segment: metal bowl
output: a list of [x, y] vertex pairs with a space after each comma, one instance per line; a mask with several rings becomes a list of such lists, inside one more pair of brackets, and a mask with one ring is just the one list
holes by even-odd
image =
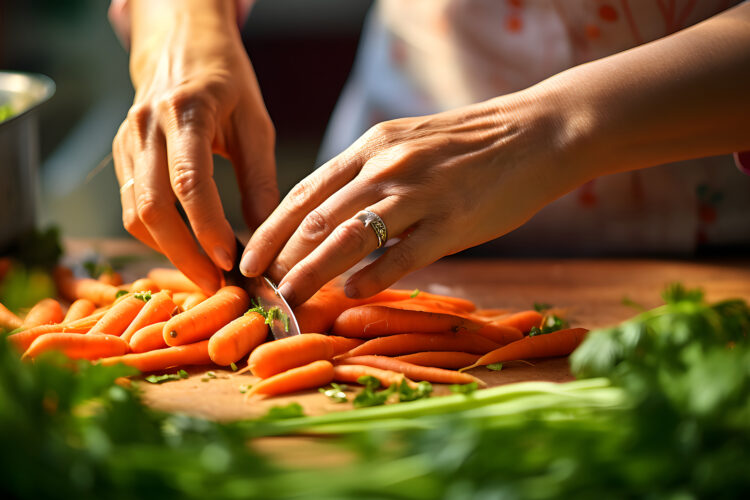
[[39, 156], [37, 109], [54, 94], [55, 86], [51, 79], [43, 75], [0, 71], [0, 106], [10, 105], [12, 116], [0, 123], [0, 251], [10, 245], [20, 236], [34, 228], [36, 216]]

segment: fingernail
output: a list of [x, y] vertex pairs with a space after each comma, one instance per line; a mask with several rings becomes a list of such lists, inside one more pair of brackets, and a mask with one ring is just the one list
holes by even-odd
[[283, 283], [278, 289], [278, 291], [285, 300], [293, 307], [295, 306], [295, 296], [294, 292], [292, 288], [288, 283]]
[[220, 246], [215, 246], [213, 252], [214, 260], [217, 265], [224, 270], [227, 271], [231, 270], [233, 266], [232, 260], [228, 252], [224, 248]]
[[256, 276], [259, 274], [258, 268], [259, 264], [259, 260], [256, 253], [253, 251], [247, 251], [243, 256], [240, 263], [240, 270], [242, 274], [249, 277]]
[[359, 298], [359, 291], [355, 285], [350, 281], [347, 281], [344, 288], [345, 295], [350, 298]]

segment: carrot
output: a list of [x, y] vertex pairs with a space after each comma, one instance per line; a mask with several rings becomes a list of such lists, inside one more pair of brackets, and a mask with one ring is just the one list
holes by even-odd
[[328, 337], [331, 341], [333, 345], [334, 355], [335, 356], [342, 354], [364, 343], [366, 341], [362, 339], [356, 339], [345, 337], [330, 335]]
[[23, 325], [23, 322], [18, 316], [8, 309], [0, 302], [0, 329], [5, 329], [11, 331], [20, 327]]
[[130, 291], [135, 293], [140, 292], [149, 291], [153, 293], [160, 291], [160, 289], [151, 279], [147, 278], [140, 278], [132, 283], [128, 289]]
[[492, 321], [492, 324], [497, 325], [511, 326], [516, 328], [525, 334], [530, 331], [533, 326], [540, 326], [543, 319], [543, 315], [537, 311], [531, 310], [522, 311], [508, 315]]
[[115, 286], [100, 282], [91, 278], [76, 279], [73, 275], [70, 269], [63, 267], [58, 267], [54, 270], [53, 274], [56, 285], [61, 296], [68, 300], [73, 301], [80, 298], [86, 298], [98, 305], [102, 305], [111, 304], [116, 298], [119, 289]]
[[62, 322], [64, 315], [62, 308], [59, 302], [50, 298], [40, 300], [36, 305], [35, 304], [25, 317], [23, 323], [23, 327], [32, 327], [47, 324], [53, 324]]
[[491, 308], [487, 308], [485, 309], [479, 309], [472, 312], [473, 316], [493, 320], [503, 316], [506, 316], [511, 312], [507, 309]]
[[326, 335], [311, 333], [284, 338], [263, 344], [253, 350], [248, 359], [248, 368], [256, 375], [262, 378], [266, 378], [281, 372], [319, 360], [329, 360], [333, 358], [334, 349], [332, 340]]
[[521, 330], [515, 327], [507, 325], [488, 322], [475, 332], [501, 345], [504, 345], [520, 339], [524, 336]]
[[91, 327], [91, 325], [77, 326], [73, 326], [61, 324], [51, 324], [46, 325], [41, 325], [18, 332], [8, 336], [8, 341], [15, 346], [18, 351], [22, 353], [27, 350], [32, 343], [40, 336], [49, 333], [61, 332], [82, 334], [87, 332]]
[[121, 297], [117, 303], [113, 304], [95, 325], [89, 330], [88, 335], [99, 334], [121, 335], [137, 315], [141, 309], [145, 306], [146, 302], [132, 294]]
[[263, 342], [268, 334], [268, 327], [263, 316], [256, 311], [248, 311], [247, 313], [233, 320], [213, 334], [209, 340], [208, 349], [211, 360], [216, 364], [223, 366], [227, 366], [239, 360]]
[[71, 322], [83, 318], [92, 314], [96, 308], [96, 305], [91, 301], [87, 299], [77, 299], [69, 307], [63, 320], [63, 323]]
[[419, 290], [387, 289], [367, 299], [369, 303], [390, 301], [388, 302], [403, 301], [419, 301], [436, 302], [441, 303], [444, 307], [463, 312], [473, 312], [476, 308], [475, 304], [469, 300], [450, 296], [435, 294]]
[[399, 356], [393, 359], [409, 362], [416, 365], [450, 369], [458, 369], [474, 363], [480, 358], [480, 355], [463, 352], [453, 351], [427, 351]]
[[495, 363], [517, 360], [564, 356], [570, 354], [583, 340], [588, 332], [586, 328], [570, 328], [546, 334], [529, 337], [528, 336], [492, 351], [483, 356], [473, 364], [462, 369], [463, 370]]
[[[164, 341], [162, 333], [163, 327], [166, 321], [162, 321], [145, 326], [133, 333], [128, 342], [130, 346], [131, 351], [137, 353], [145, 352], [157, 349], [162, 349], [167, 347]], [[124, 339], [124, 335], [120, 337]]]
[[123, 284], [123, 280], [121, 274], [115, 271], [105, 272], [101, 273], [97, 279], [99, 282], [115, 286], [119, 286]]
[[[334, 375], [333, 380], [340, 382], [358, 383], [358, 379], [363, 376], [370, 376], [378, 379], [383, 387], [389, 387], [394, 384], [400, 385], [402, 380], [406, 380], [405, 374], [389, 370], [367, 365], [358, 364], [334, 365]], [[407, 383], [412, 387], [417, 385], [407, 379]]]
[[353, 349], [337, 357], [337, 359], [351, 356], [370, 355], [381, 355], [394, 356], [425, 351], [443, 351], [450, 350], [482, 354], [496, 349], [499, 345], [484, 337], [469, 332], [453, 333], [455, 332], [429, 333], [420, 332], [418, 333], [407, 333], [372, 339]]
[[127, 353], [129, 349], [129, 345], [116, 335], [101, 335], [91, 336], [74, 333], [55, 332], [44, 334], [35, 339], [23, 355], [21, 359], [35, 358], [44, 352], [58, 350], [72, 359], [85, 359], [92, 360], [110, 356], [115, 356]]
[[168, 320], [163, 329], [164, 341], [171, 346], [182, 345], [196, 342], [208, 338], [220, 328], [241, 315], [249, 308], [250, 300], [248, 295], [243, 289], [233, 286], [227, 286], [220, 289], [212, 296], [188, 311], [180, 313]]
[[296, 367], [276, 374], [253, 385], [251, 389], [247, 392], [247, 397], [251, 397], [255, 396], [262, 397], [282, 394], [320, 387], [329, 383], [334, 379], [334, 368], [330, 361], [324, 360], [317, 360], [303, 366]]
[[142, 372], [150, 372], [162, 370], [178, 366], [191, 365], [203, 365], [211, 363], [208, 353], [208, 339], [200, 342], [150, 351], [141, 353], [133, 353], [100, 359], [100, 363], [105, 366], [109, 366], [121, 363], [135, 368]]
[[135, 332], [148, 325], [159, 322], [164, 322], [171, 318], [173, 313], [177, 310], [177, 307], [171, 299], [170, 292], [166, 291], [161, 291], [152, 295], [148, 301], [142, 306], [135, 317], [129, 324], [122, 333], [121, 337], [128, 343]]
[[409, 332], [423, 332], [428, 333], [465, 330], [476, 330], [480, 328], [481, 324], [466, 318], [452, 314], [418, 310], [382, 305], [363, 305], [346, 310], [336, 319], [331, 332], [336, 335], [359, 338], [371, 338]]
[[200, 287], [190, 280], [179, 270], [167, 268], [155, 268], [148, 272], [147, 277], [157, 286], [162, 290], [166, 289], [175, 292], [201, 292]]
[[345, 365], [363, 365], [404, 374], [408, 378], [415, 381], [426, 381], [435, 383], [454, 384], [465, 384], [475, 382], [481, 385], [486, 385], [484, 382], [470, 375], [440, 368], [421, 366], [404, 361], [384, 356], [369, 355], [346, 358], [338, 363]]
[[195, 293], [190, 293], [183, 303], [181, 307], [183, 311], [187, 311], [187, 310], [191, 309], [202, 302], [208, 298], [206, 295], [201, 292], [193, 292]]

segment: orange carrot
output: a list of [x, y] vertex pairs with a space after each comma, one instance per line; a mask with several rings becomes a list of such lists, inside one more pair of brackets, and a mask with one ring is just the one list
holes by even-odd
[[102, 365], [109, 366], [121, 363], [134, 367], [142, 372], [150, 372], [162, 370], [178, 366], [193, 365], [203, 365], [211, 363], [208, 353], [208, 340], [195, 343], [177, 346], [140, 353], [132, 353], [121, 356], [116, 356], [100, 359]]
[[470, 375], [440, 368], [421, 366], [404, 361], [384, 356], [368, 355], [345, 358], [337, 363], [345, 365], [363, 365], [404, 374], [408, 378], [415, 381], [426, 381], [435, 383], [454, 384], [465, 384], [475, 382], [481, 385], [486, 385], [484, 382]]
[[0, 302], [0, 329], [5, 329], [11, 331], [22, 326], [23, 322], [20, 318], [2, 304]]
[[502, 316], [506, 316], [511, 312], [507, 309], [491, 308], [484, 309], [480, 309], [476, 310], [471, 313], [476, 317], [484, 318], [489, 320], [493, 320], [498, 318]]
[[40, 300], [36, 305], [35, 304], [25, 317], [23, 322], [23, 326], [28, 328], [45, 324], [54, 324], [62, 322], [64, 315], [62, 308], [59, 302], [50, 298]]
[[91, 336], [73, 333], [54, 332], [44, 334], [35, 339], [23, 355], [22, 359], [34, 358], [45, 352], [58, 349], [71, 359], [84, 359], [93, 360], [105, 357], [122, 355], [128, 352], [129, 348], [128, 344], [119, 337], [114, 335], [99, 335]]
[[400, 385], [403, 380], [407, 380], [408, 385], [412, 387], [417, 386], [413, 382], [407, 379], [403, 373], [362, 364], [342, 364], [333, 366], [334, 376], [333, 380], [339, 382], [358, 383], [358, 379], [363, 376], [370, 376], [379, 380], [382, 386], [387, 388], [394, 384]]
[[465, 330], [478, 330], [482, 324], [457, 315], [382, 305], [363, 305], [346, 310], [336, 319], [331, 332], [336, 335], [359, 338], [371, 338], [409, 332], [423, 332], [428, 333]]
[[115, 286], [119, 286], [123, 284], [123, 280], [121, 274], [115, 271], [105, 272], [101, 273], [97, 279], [99, 282]]
[[283, 394], [320, 387], [329, 383], [334, 379], [334, 367], [328, 360], [317, 360], [303, 366], [296, 367], [276, 374], [253, 385], [251, 389], [247, 392], [247, 397], [262, 397]]
[[381, 355], [394, 356], [424, 351], [444, 351], [449, 350], [483, 354], [496, 349], [499, 345], [484, 337], [468, 332], [456, 333], [452, 332], [434, 333], [407, 333], [372, 339], [353, 349], [337, 357], [337, 359], [351, 356], [370, 355]]
[[70, 269], [63, 267], [57, 267], [53, 274], [57, 288], [61, 296], [68, 300], [73, 301], [80, 298], [86, 298], [98, 305], [102, 305], [111, 304], [116, 298], [119, 289], [115, 286], [100, 282], [91, 278], [76, 279], [73, 275]]
[[224, 326], [211, 336], [208, 346], [209, 356], [214, 363], [222, 366], [226, 366], [238, 361], [259, 345], [265, 341], [269, 330], [264, 317], [259, 313], [249, 310], [246, 314], [235, 319]]
[[147, 278], [140, 278], [132, 283], [128, 289], [130, 291], [135, 293], [140, 292], [149, 291], [153, 293], [160, 291], [160, 289], [151, 279]]
[[190, 292], [177, 292], [172, 294], [172, 299], [175, 304], [182, 309], [182, 307], [185, 301], [192, 293]]
[[99, 334], [121, 335], [137, 315], [141, 309], [145, 306], [146, 302], [132, 294], [122, 297], [119, 301], [112, 305], [96, 324], [89, 330], [88, 335]]
[[362, 339], [356, 339], [345, 337], [330, 335], [328, 337], [332, 343], [334, 352], [334, 356], [342, 354], [364, 343], [366, 341]]
[[171, 318], [173, 313], [178, 309], [172, 300], [170, 292], [166, 291], [160, 291], [150, 296], [151, 297], [140, 309], [135, 317], [125, 329], [120, 336], [128, 343], [135, 332], [148, 325], [159, 322], [164, 322]]
[[470, 366], [465, 367], [465, 369], [496, 363], [517, 360], [565, 356], [571, 353], [583, 340], [588, 332], [586, 328], [571, 328], [545, 334], [524, 338], [501, 347], [486, 354]]
[[173, 346], [188, 344], [208, 338], [220, 328], [241, 315], [249, 308], [250, 300], [248, 295], [243, 289], [233, 286], [227, 286], [220, 289], [212, 296], [188, 311], [180, 313], [168, 320], [163, 331], [164, 339], [167, 345]]
[[164, 341], [162, 332], [165, 321], [154, 323], [144, 327], [134, 332], [129, 341], [130, 348], [132, 352], [139, 353], [168, 347]]
[[147, 277], [157, 286], [163, 290], [170, 290], [173, 292], [201, 292], [200, 287], [193, 282], [179, 270], [167, 268], [155, 268], [148, 272]]
[[248, 368], [256, 375], [262, 378], [266, 378], [281, 372], [319, 360], [332, 360], [334, 350], [333, 343], [328, 336], [320, 334], [310, 333], [280, 339], [262, 344], [253, 350], [248, 359]]
[[458, 369], [474, 363], [480, 358], [480, 354], [476, 354], [454, 351], [427, 351], [399, 356], [393, 359], [404, 361], [421, 366], [426, 366], [449, 369]]
[[504, 345], [523, 338], [523, 333], [517, 328], [512, 326], [490, 322], [488, 322], [475, 332], [501, 345]]
[[83, 318], [92, 314], [96, 308], [96, 305], [91, 301], [87, 299], [77, 299], [69, 307], [63, 320], [63, 323], [71, 322]]
[[492, 324], [497, 325], [511, 326], [516, 328], [525, 334], [530, 331], [533, 326], [540, 326], [543, 319], [543, 315], [537, 311], [531, 310], [522, 311], [508, 315], [492, 321]]
[[208, 298], [206, 295], [201, 292], [195, 292], [190, 294], [184, 301], [181, 307], [183, 311], [187, 311], [187, 310], [191, 309], [202, 302]]
[[91, 325], [75, 326], [69, 326], [76, 323], [72, 323], [69, 325], [59, 324], [41, 325], [18, 332], [8, 336], [8, 341], [15, 346], [18, 351], [22, 353], [27, 350], [34, 340], [45, 334], [59, 332], [83, 334], [90, 330]]

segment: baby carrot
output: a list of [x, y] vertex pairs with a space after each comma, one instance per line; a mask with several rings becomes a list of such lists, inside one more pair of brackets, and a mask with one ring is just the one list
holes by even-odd
[[[164, 341], [162, 333], [163, 327], [166, 322], [162, 321], [148, 325], [134, 332], [129, 341], [131, 351], [137, 353], [145, 352], [157, 349], [162, 349], [167, 347]], [[124, 335], [120, 337], [124, 339]]]
[[480, 328], [481, 324], [461, 316], [445, 313], [407, 309], [383, 305], [363, 305], [346, 310], [335, 320], [331, 333], [342, 336], [360, 338], [371, 338], [409, 332], [423, 332], [427, 333], [466, 330], [476, 330]]
[[247, 397], [251, 397], [255, 396], [262, 397], [289, 393], [323, 386], [331, 382], [334, 377], [334, 367], [328, 360], [317, 360], [303, 366], [296, 367], [276, 374], [253, 385], [251, 389], [247, 392]]
[[88, 334], [100, 334], [121, 335], [147, 302], [133, 294], [121, 297], [119, 301], [112, 305], [96, 324], [89, 330]]
[[533, 326], [540, 326], [543, 319], [543, 315], [535, 310], [528, 310], [526, 311], [522, 311], [508, 315], [492, 321], [492, 324], [497, 325], [501, 325], [514, 327], [524, 333], [529, 332]]
[[569, 355], [582, 342], [588, 332], [586, 328], [571, 328], [525, 338], [501, 347], [486, 354], [473, 364], [462, 369], [463, 370], [490, 364], [515, 360], [555, 357]]
[[136, 293], [138, 292], [149, 291], [153, 293], [160, 291], [160, 289], [151, 279], [147, 278], [140, 278], [132, 283], [129, 288], [129, 291]]
[[63, 267], [57, 267], [53, 273], [53, 276], [60, 295], [71, 301], [81, 298], [86, 298], [98, 305], [102, 305], [111, 304], [116, 298], [119, 289], [115, 286], [100, 282], [96, 280], [89, 278], [78, 279], [74, 277], [70, 269]]
[[173, 292], [201, 292], [200, 287], [193, 282], [179, 270], [167, 268], [155, 268], [148, 272], [147, 277], [157, 286], [163, 290], [170, 290]]
[[115, 271], [105, 272], [101, 273], [97, 279], [99, 282], [115, 286], [119, 286], [123, 284], [123, 280], [121, 274]]
[[262, 378], [266, 378], [281, 372], [319, 360], [329, 360], [333, 358], [334, 349], [332, 340], [326, 335], [311, 333], [284, 338], [263, 344], [253, 350], [248, 359], [248, 368], [256, 375]]
[[183, 302], [181, 306], [182, 310], [185, 311], [191, 309], [202, 302], [208, 298], [204, 293], [200, 292], [195, 292], [189, 294]]
[[148, 301], [141, 307], [137, 314], [122, 333], [121, 336], [126, 342], [129, 342], [133, 334], [137, 331], [146, 326], [154, 323], [167, 321], [177, 309], [177, 307], [172, 300], [170, 292], [166, 291], [161, 291], [152, 295]]
[[451, 332], [435, 333], [420, 333], [407, 333], [372, 339], [337, 357], [337, 359], [353, 356], [370, 355], [379, 355], [394, 356], [424, 351], [444, 351], [449, 350], [483, 354], [497, 348], [498, 344], [482, 336], [468, 332], [455, 333]]
[[220, 328], [241, 315], [249, 308], [250, 300], [248, 295], [243, 289], [233, 286], [227, 286], [220, 289], [213, 295], [188, 311], [180, 313], [168, 320], [163, 329], [164, 340], [169, 346], [183, 345], [206, 339], [212, 335]]
[[99, 360], [102, 365], [109, 366], [121, 363], [135, 368], [142, 372], [150, 372], [162, 370], [178, 366], [193, 365], [203, 365], [211, 363], [208, 353], [208, 340], [195, 343], [177, 346], [140, 353], [133, 353], [105, 358]]
[[[379, 380], [382, 386], [386, 388], [394, 384], [400, 385], [402, 381], [406, 379], [405, 374], [376, 367], [360, 364], [334, 365], [334, 380], [338, 382], [358, 383], [358, 379], [363, 376], [371, 376]], [[409, 386], [413, 387], [417, 385], [407, 379]]]
[[[41, 325], [34, 327], [12, 334], [7, 337], [8, 341], [21, 353], [27, 350], [32, 343], [39, 337], [45, 334], [59, 332], [83, 334], [90, 330], [91, 325], [75, 326], [61, 324], [49, 324], [47, 325]], [[75, 323], [70, 324], [74, 325]]]
[[484, 382], [470, 375], [440, 368], [420, 366], [404, 361], [385, 356], [369, 355], [350, 357], [342, 360], [337, 363], [344, 365], [364, 365], [384, 370], [388, 370], [403, 374], [408, 378], [415, 381], [427, 381], [435, 383], [454, 384], [464, 384], [476, 382], [480, 385], [486, 385]]
[[47, 324], [54, 324], [62, 322], [64, 315], [62, 308], [59, 302], [51, 298], [47, 298], [39, 301], [27, 314], [24, 319], [23, 324], [24, 327], [32, 327]]
[[268, 327], [263, 316], [256, 311], [248, 311], [247, 313], [233, 320], [218, 330], [209, 340], [208, 349], [211, 360], [216, 364], [226, 366], [238, 361], [259, 345], [264, 342], [268, 334]]
[[97, 306], [91, 301], [87, 299], [77, 299], [69, 307], [63, 320], [63, 323], [71, 322], [88, 316], [94, 312]]
[[489, 322], [474, 332], [502, 345], [521, 339], [524, 336], [521, 330], [513, 326]]
[[71, 359], [84, 359], [93, 360], [105, 357], [122, 355], [128, 352], [130, 346], [118, 336], [105, 334], [92, 336], [74, 333], [53, 332], [44, 334], [35, 339], [23, 355], [22, 359], [34, 358], [45, 352], [56, 350], [60, 351]]
[[458, 369], [474, 363], [482, 356], [478, 354], [454, 351], [427, 351], [398, 356], [393, 359], [409, 362], [415, 365], [449, 369]]
[[333, 355], [336, 356], [344, 353], [364, 343], [366, 340], [331, 335], [327, 335], [333, 346]]
[[11, 331], [22, 326], [23, 322], [20, 318], [2, 304], [0, 302], [0, 329], [5, 329]]

